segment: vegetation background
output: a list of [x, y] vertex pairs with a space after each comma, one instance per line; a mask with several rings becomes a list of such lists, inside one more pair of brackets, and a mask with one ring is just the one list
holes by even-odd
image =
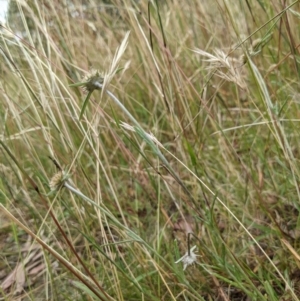
[[[1, 300], [273, 300], [300, 300], [299, 212], [300, 208], [299, 171], [300, 69], [300, 5], [299, 1], [239, 0], [183, 1], [177, 0], [153, 1], [113, 0], [109, 1], [11, 0], [6, 24], [1, 26], [0, 53], [0, 286]], [[98, 70], [104, 87], [87, 94], [81, 88], [94, 78], [95, 72], [82, 79], [92, 69]]]

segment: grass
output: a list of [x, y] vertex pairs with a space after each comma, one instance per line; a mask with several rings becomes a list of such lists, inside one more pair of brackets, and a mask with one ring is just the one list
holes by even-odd
[[299, 1], [224, 1], [192, 1], [188, 4], [183, 1], [73, 1], [72, 5], [55, 0], [47, 1], [11, 1], [7, 24], [1, 26], [0, 137], [0, 287], [2, 300], [300, 300], [299, 251], [299, 211], [300, 207], [298, 134], [299, 110]]

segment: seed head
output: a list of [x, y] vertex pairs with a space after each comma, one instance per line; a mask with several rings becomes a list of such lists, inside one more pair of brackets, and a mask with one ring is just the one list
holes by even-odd
[[196, 246], [193, 246], [190, 250], [185, 253], [186, 254], [174, 263], [178, 263], [182, 261], [184, 266], [183, 269], [184, 270], [190, 265], [194, 264], [197, 260], [197, 256], [199, 256], [195, 254], [194, 251], [196, 248]]
[[100, 90], [102, 87], [102, 83], [103, 85], [104, 78], [103, 74], [99, 73], [101, 72], [97, 70], [92, 70], [88, 73], [87, 73], [83, 79], [84, 84], [83, 88], [85, 92], [91, 92], [95, 90]]
[[59, 171], [52, 177], [49, 183], [49, 184], [51, 191], [57, 190], [64, 185], [64, 183], [66, 180], [65, 173], [63, 171]]

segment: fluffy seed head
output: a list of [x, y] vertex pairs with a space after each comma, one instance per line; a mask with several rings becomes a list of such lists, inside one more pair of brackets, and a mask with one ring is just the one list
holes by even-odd
[[56, 173], [51, 179], [49, 183], [49, 184], [51, 191], [57, 190], [58, 189], [62, 186], [63, 186], [65, 180], [65, 176], [63, 171], [60, 171]]
[[196, 248], [196, 246], [193, 246], [189, 251], [185, 253], [186, 254], [174, 263], [184, 262], [183, 263], [183, 270], [184, 270], [190, 265], [194, 264], [197, 260], [197, 256], [194, 251]]
[[104, 79], [103, 73], [102, 75], [99, 70], [92, 70], [88, 73], [87, 73], [83, 79], [83, 82], [85, 82], [85, 84], [83, 87], [84, 91], [87, 92], [91, 92], [98, 89], [99, 90], [101, 89]]

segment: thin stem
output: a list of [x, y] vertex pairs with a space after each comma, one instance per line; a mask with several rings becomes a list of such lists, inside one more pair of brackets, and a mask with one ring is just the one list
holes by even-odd
[[186, 252], [188, 252], [188, 256], [190, 256], [191, 255], [190, 250], [190, 234], [192, 234], [190, 231], [187, 235], [187, 247], [188, 251]]

